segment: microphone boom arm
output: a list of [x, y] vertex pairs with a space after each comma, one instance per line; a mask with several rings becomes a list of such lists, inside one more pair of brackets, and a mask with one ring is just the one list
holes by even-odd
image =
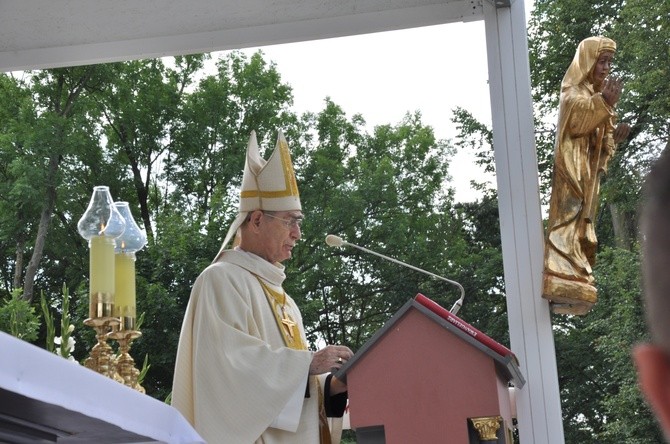
[[459, 299], [454, 304], [449, 312], [455, 315], [459, 311], [463, 303], [465, 294], [463, 286], [457, 282], [435, 274], [395, 259], [357, 245], [345, 241], [338, 236], [328, 235], [325, 241], [331, 246], [337, 246], [346, 245], [377, 256], [413, 270], [426, 274], [436, 279], [445, 281], [458, 287], [461, 294]]

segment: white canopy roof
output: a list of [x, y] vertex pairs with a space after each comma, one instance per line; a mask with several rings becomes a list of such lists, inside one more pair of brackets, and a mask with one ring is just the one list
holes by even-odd
[[11, 71], [32, 68], [43, 68], [225, 50], [392, 30], [462, 21], [482, 20], [484, 16], [483, 4], [490, 0], [340, 0], [334, 1], [312, 0], [141, 0], [74, 0], [54, 1], [32, 0], [0, 0], [0, 71]]

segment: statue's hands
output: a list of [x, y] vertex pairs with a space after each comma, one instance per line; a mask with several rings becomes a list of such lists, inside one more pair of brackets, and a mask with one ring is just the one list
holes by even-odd
[[620, 97], [623, 86], [623, 84], [621, 80], [615, 77], [607, 77], [603, 83], [603, 87], [601, 92], [602, 96], [605, 101], [610, 107], [614, 107], [618, 101]]
[[626, 123], [619, 123], [614, 130], [613, 134], [613, 138], [615, 145], [625, 140], [628, 136], [630, 132], [630, 125]]
[[339, 345], [329, 345], [324, 348], [314, 353], [312, 359], [309, 370], [310, 375], [317, 375], [337, 370], [353, 356], [353, 352], [348, 347]]

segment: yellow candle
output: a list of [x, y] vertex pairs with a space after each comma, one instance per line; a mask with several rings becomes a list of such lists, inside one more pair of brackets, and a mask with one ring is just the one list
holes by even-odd
[[115, 303], [114, 316], [122, 318], [130, 318], [134, 320], [136, 316], [136, 293], [135, 270], [135, 257], [134, 253], [118, 252], [115, 256]]
[[106, 236], [92, 236], [90, 240], [90, 262], [89, 266], [90, 278], [90, 296], [89, 317], [94, 318], [112, 315], [112, 309], [114, 301], [114, 253], [115, 243], [113, 238]]

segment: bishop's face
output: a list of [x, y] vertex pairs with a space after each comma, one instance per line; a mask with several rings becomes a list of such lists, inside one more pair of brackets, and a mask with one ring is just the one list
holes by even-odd
[[262, 237], [262, 249], [261, 256], [272, 263], [277, 262], [283, 262], [291, 257], [294, 246], [301, 237], [301, 226], [303, 218], [302, 212], [298, 211], [283, 211], [279, 212], [264, 212], [261, 219]]

